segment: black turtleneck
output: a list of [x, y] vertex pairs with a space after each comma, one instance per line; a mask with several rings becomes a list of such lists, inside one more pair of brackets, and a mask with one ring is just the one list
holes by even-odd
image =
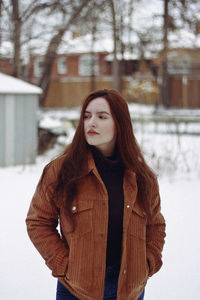
[[101, 152], [96, 148], [94, 146], [90, 146], [90, 149], [92, 152], [97, 169], [106, 187], [108, 194], [109, 201], [108, 205], [109, 209], [108, 230], [107, 243], [107, 252], [106, 265], [112, 265], [118, 263], [120, 264], [121, 256], [122, 237], [123, 227], [123, 209], [124, 205], [123, 184], [124, 167], [118, 152], [116, 148], [114, 153], [111, 157], [107, 157], [103, 156]]

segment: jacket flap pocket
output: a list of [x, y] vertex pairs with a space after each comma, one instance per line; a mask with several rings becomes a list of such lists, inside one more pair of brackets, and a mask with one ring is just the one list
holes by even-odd
[[144, 209], [140, 208], [140, 206], [136, 203], [133, 207], [133, 212], [134, 212], [138, 215], [144, 218], [145, 218], [146, 214], [143, 210]]
[[95, 200], [91, 199], [86, 199], [84, 200], [78, 201], [73, 204], [72, 209], [72, 213], [76, 213], [88, 210], [93, 208], [93, 201]]
[[132, 209], [132, 211], [130, 223], [130, 232], [132, 236], [141, 240], [145, 241], [146, 237], [146, 217], [145, 213], [141, 207], [137, 204], [136, 203]]

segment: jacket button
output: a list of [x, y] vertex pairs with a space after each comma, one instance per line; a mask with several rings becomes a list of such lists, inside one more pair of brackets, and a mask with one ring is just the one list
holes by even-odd
[[127, 208], [130, 208], [130, 205], [127, 205]]
[[76, 210], [76, 206], [73, 206], [72, 209], [72, 211], [75, 211]]
[[123, 271], [124, 276], [126, 274], [127, 270], [125, 268]]

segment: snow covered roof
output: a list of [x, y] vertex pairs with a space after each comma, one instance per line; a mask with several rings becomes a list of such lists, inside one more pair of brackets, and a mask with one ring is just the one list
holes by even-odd
[[[59, 52], [60, 54], [67, 53], [84, 53], [91, 52], [92, 48], [92, 38], [91, 34], [86, 34], [85, 36], [81, 36], [74, 39], [69, 39], [59, 47]], [[97, 53], [100, 52], [112, 52], [113, 50], [113, 42], [111, 38], [105, 38], [95, 40], [93, 48], [93, 52]]]
[[[128, 52], [125, 52], [123, 56], [123, 59], [126, 60], [137, 60], [141, 59], [141, 54], [137, 52], [132, 53]], [[158, 55], [157, 54], [153, 54], [147, 51], [146, 51], [145, 55], [145, 59], [153, 59], [158, 57]], [[113, 53], [111, 53], [106, 56], [105, 60], [109, 62], [109, 61], [113, 61], [114, 56]], [[117, 55], [117, 59], [120, 60], [122, 59], [122, 57], [121, 53], [118, 53]]]
[[15, 78], [11, 76], [4, 74], [0, 72], [0, 94], [40, 94], [42, 93], [42, 89], [36, 86], [26, 82], [20, 79]]

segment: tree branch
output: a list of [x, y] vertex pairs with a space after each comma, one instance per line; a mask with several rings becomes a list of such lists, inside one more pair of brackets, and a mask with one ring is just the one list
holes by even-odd
[[54, 61], [56, 56], [57, 50], [62, 40], [62, 38], [65, 33], [69, 28], [76, 20], [82, 11], [88, 4], [88, 3], [93, 0], [84, 0], [80, 6], [75, 8], [74, 7], [74, 11], [69, 19], [58, 31], [53, 37], [50, 42], [45, 56], [44, 63], [44, 70], [39, 82], [39, 86], [43, 89], [43, 93], [40, 98], [40, 105], [43, 106], [49, 83], [50, 77], [51, 72], [53, 64]]

